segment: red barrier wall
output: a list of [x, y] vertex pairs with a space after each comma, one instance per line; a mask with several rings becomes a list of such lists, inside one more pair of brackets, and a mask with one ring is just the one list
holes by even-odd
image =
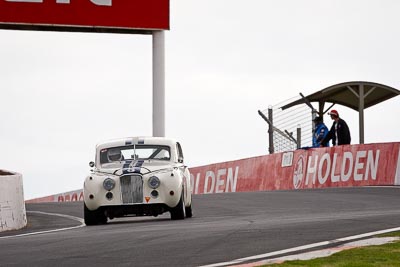
[[56, 202], [68, 202], [83, 201], [83, 190], [75, 190], [77, 191], [73, 191], [59, 194], [45, 197], [30, 200], [24, 201], [27, 203], [37, 203]]
[[43, 203], [54, 202], [58, 202], [56, 201], [55, 200], [55, 196], [45, 196], [47, 197], [35, 198], [37, 199], [26, 200], [25, 203]]
[[190, 169], [194, 194], [252, 191], [283, 190], [314, 188], [359, 186], [384, 185], [398, 185], [400, 181], [398, 168], [400, 164], [399, 155], [400, 143], [382, 143], [384, 144], [350, 145], [328, 148], [319, 148], [282, 153], [221, 163], [198, 167]]
[[[193, 190], [193, 194], [202, 194], [251, 191], [287, 190], [314, 188], [364, 186], [400, 185], [400, 143], [380, 143], [382, 144], [349, 145], [327, 148], [317, 148], [306, 150], [300, 150], [220, 163], [198, 167], [190, 168]], [[83, 201], [83, 190], [78, 190], [70, 192], [28, 201], [26, 203]]]

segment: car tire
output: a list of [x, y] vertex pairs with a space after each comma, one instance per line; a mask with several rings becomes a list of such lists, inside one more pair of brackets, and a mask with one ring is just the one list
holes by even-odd
[[107, 218], [100, 208], [99, 209], [92, 211], [88, 209], [85, 203], [84, 204], [84, 221], [87, 226], [102, 224], [108, 223], [107, 222]]
[[186, 216], [186, 218], [191, 218], [193, 217], [192, 208], [192, 204], [190, 204], [190, 206], [185, 208]]
[[182, 220], [184, 219], [186, 215], [186, 211], [184, 199], [184, 195], [183, 192], [182, 192], [180, 200], [176, 207], [172, 208], [170, 212], [172, 221], [173, 220]]

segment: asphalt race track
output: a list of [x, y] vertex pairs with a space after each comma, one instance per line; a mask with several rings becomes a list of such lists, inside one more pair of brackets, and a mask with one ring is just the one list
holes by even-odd
[[[114, 220], [106, 225], [87, 227], [78, 227], [82, 224], [75, 219], [57, 216], [51, 214], [62, 214], [82, 218], [83, 212], [82, 203], [55, 203], [27, 205], [29, 225], [25, 230], [0, 233], [0, 266], [163, 266], [199, 266], [230, 261], [236, 259], [359, 234], [396, 227], [400, 227], [400, 188], [388, 187], [380, 188], [341, 188], [331, 189], [220, 194], [194, 196], [194, 218], [178, 221], [171, 221], [168, 214], [158, 217], [142, 217]], [[62, 231], [48, 232], [43, 231], [70, 227], [79, 226]], [[43, 232], [35, 235], [12, 236], [12, 235]]]

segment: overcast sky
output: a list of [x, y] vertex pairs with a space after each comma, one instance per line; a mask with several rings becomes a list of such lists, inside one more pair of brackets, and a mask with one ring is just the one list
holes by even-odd
[[[400, 0], [279, 0], [171, 0], [171, 30], [166, 33], [166, 136], [178, 139], [182, 144], [187, 165], [196, 166], [268, 154], [267, 125], [256, 112], [264, 109], [302, 93], [306, 95], [335, 84], [350, 81], [368, 81], [380, 83], [399, 89], [400, 35]], [[8, 31], [0, 30], [0, 168], [23, 173], [25, 198], [29, 199], [82, 188], [85, 175], [89, 172], [89, 161], [94, 160], [95, 144], [103, 140], [131, 136], [151, 136], [152, 129], [152, 38], [146, 35], [134, 35]], [[400, 109], [400, 96], [365, 111], [365, 143], [400, 141], [400, 130], [398, 116]], [[350, 127], [354, 143], [358, 143], [358, 112], [335, 106]], [[329, 128], [332, 121], [326, 118]]]

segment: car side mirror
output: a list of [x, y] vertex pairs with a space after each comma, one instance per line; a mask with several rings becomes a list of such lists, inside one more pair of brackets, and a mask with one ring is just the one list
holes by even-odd
[[183, 157], [179, 157], [178, 160], [179, 163], [183, 163], [184, 161]]
[[92, 169], [95, 165], [95, 164], [92, 160], [89, 164], [89, 165]]

